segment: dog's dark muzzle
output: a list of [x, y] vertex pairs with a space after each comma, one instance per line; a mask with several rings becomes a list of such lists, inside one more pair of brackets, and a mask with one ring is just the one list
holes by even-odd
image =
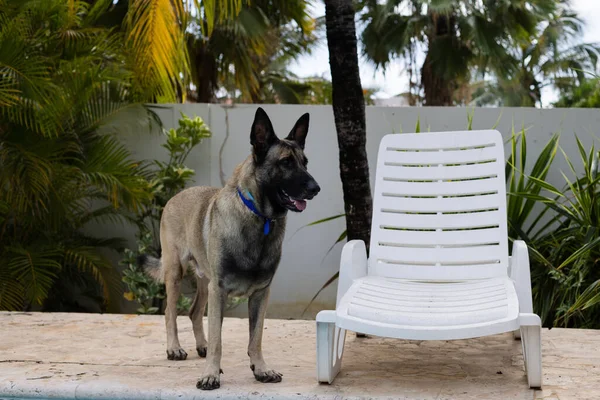
[[320, 187], [317, 182], [314, 179], [309, 181], [306, 187], [306, 199], [309, 200], [313, 199], [320, 191]]
[[300, 191], [295, 193], [291, 190], [289, 194], [285, 189], [280, 189], [279, 193], [279, 198], [281, 199], [282, 205], [289, 210], [296, 212], [302, 212], [306, 208], [307, 202], [315, 197], [320, 192], [320, 187], [314, 179], [310, 175], [309, 178], [302, 183]]

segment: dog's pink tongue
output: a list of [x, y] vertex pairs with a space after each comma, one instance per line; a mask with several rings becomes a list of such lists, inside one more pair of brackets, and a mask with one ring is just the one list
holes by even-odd
[[298, 210], [303, 211], [306, 207], [307, 204], [305, 200], [293, 200], [295, 206]]

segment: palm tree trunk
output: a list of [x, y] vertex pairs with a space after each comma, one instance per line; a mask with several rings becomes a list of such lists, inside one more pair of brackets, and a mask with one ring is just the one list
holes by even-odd
[[433, 67], [430, 55], [427, 54], [421, 70], [421, 76], [424, 92], [424, 106], [452, 106], [453, 82], [444, 80], [440, 74], [436, 74], [433, 70]]
[[215, 94], [218, 84], [217, 66], [214, 56], [209, 49], [210, 44], [191, 39], [189, 43], [188, 51], [194, 59], [193, 66], [193, 74], [195, 74], [196, 89], [195, 102], [202, 103], [212, 103], [215, 99]]
[[339, 148], [339, 160], [345, 207], [348, 240], [361, 239], [368, 245], [370, 240], [370, 226], [372, 214], [372, 200], [369, 179], [369, 173], [366, 150], [365, 101], [359, 73], [355, 19], [355, 13], [352, 0], [325, 0], [326, 10], [326, 30], [332, 79], [332, 101]]
[[[442, 68], [438, 65], [434, 68], [434, 61], [428, 51], [424, 61], [421, 72], [421, 76], [425, 98], [424, 106], [449, 106], [453, 105], [453, 94], [457, 86], [455, 81], [457, 77], [450, 79], [445, 78], [441, 72]], [[428, 36], [429, 48], [433, 47], [431, 44], [439, 38], [450, 37], [455, 37], [455, 18], [451, 15], [433, 13], [429, 14], [433, 27], [432, 31]]]

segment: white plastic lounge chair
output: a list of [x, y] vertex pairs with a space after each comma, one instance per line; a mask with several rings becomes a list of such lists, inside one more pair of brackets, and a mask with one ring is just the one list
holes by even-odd
[[516, 338], [521, 338], [529, 387], [541, 387], [541, 319], [533, 313], [528, 251], [524, 241], [515, 241], [511, 258], [508, 252], [504, 149], [501, 135], [496, 131], [455, 132], [387, 135], [382, 139], [378, 154], [369, 260], [363, 241], [350, 241], [344, 246], [341, 257], [336, 310], [321, 311], [317, 316], [317, 373], [319, 382], [331, 383], [340, 370], [346, 330], [384, 337], [420, 340], [446, 340], [478, 337], [513, 331]]

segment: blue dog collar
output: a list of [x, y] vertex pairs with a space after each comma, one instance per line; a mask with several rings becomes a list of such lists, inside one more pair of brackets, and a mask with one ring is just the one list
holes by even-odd
[[271, 229], [272, 219], [266, 217], [261, 214], [258, 210], [255, 205], [255, 200], [251, 194], [251, 193], [247, 191], [248, 198], [245, 197], [242, 192], [238, 187], [237, 190], [240, 198], [246, 207], [256, 215], [264, 220], [263, 232], [265, 236], [269, 234]]

